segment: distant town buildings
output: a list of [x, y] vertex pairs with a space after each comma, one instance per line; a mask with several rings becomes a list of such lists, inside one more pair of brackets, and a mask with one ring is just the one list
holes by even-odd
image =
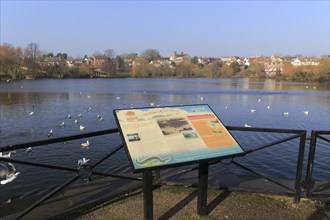
[[172, 55], [169, 59], [171, 61], [175, 63], [176, 64], [183, 63], [181, 62], [186, 62], [191, 60], [191, 57], [189, 55], [185, 54], [182, 52], [179, 54], [178, 55], [176, 51], [174, 51]]
[[317, 66], [321, 63], [320, 62], [313, 60], [315, 59], [309, 58], [293, 58], [291, 62], [292, 66], [296, 67], [305, 66]]
[[[86, 55], [82, 58], [69, 56], [65, 53], [59, 53], [54, 56], [53, 52], [41, 55], [32, 59], [23, 55], [20, 60], [12, 58], [13, 63], [16, 65], [13, 69], [10, 62], [5, 64], [0, 72], [0, 76], [8, 76], [9, 74], [19, 78], [19, 74], [26, 75], [37, 75], [37, 77], [45, 77], [49, 76], [58, 77], [108, 77], [115, 76], [125, 76], [140, 77], [167, 76], [192, 77], [196, 76], [205, 77], [264, 77], [268, 78], [277, 77], [282, 77], [283, 73], [291, 77], [297, 76], [300, 77], [309, 76], [322, 73], [322, 78], [327, 78], [327, 71], [326, 66], [330, 56], [320, 57], [289, 57], [291, 56], [282, 57], [278, 55], [272, 56], [253, 56], [247, 57], [233, 56], [213, 57], [191, 56], [183, 51], [178, 52], [174, 51], [170, 57], [161, 57], [156, 50], [145, 50], [149, 53], [143, 53], [139, 56], [138, 54], [134, 53], [123, 54], [116, 57], [99, 53], [91, 56]], [[1, 50], [4, 54], [12, 49], [12, 53], [21, 49], [5, 45], [1, 45]]]
[[[221, 61], [225, 65], [230, 65], [236, 62], [241, 66], [250, 67], [252, 63], [256, 62], [262, 64], [264, 68], [265, 73], [268, 77], [272, 77], [283, 72], [283, 68], [284, 62], [281, 57], [269, 56], [259, 56], [243, 57], [232, 56], [228, 57], [213, 58], [209, 57], [197, 57], [197, 63], [204, 66], [216, 61]], [[69, 68], [78, 67], [82, 65], [87, 65], [91, 66], [95, 68], [101, 68], [111, 58], [104, 55], [94, 55], [90, 57], [86, 55], [82, 58], [68, 58], [66, 59], [62, 57], [46, 57], [42, 60], [38, 62], [41, 66], [46, 67], [58, 65], [64, 62]], [[170, 66], [173, 68], [181, 63], [186, 62], [192, 62], [192, 57], [187, 54], [183, 52], [178, 53], [174, 50], [173, 53], [169, 58], [162, 58], [157, 60], [153, 60], [148, 63], [156, 67], [166, 66]], [[297, 58], [292, 59], [289, 61], [293, 67], [308, 66], [316, 66], [321, 63], [315, 58]], [[136, 55], [136, 57], [130, 58], [124, 58], [123, 61], [126, 67], [138, 66], [145, 62], [145, 59]]]

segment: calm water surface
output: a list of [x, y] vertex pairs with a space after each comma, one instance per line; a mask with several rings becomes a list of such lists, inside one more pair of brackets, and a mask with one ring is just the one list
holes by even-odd
[[[4, 146], [38, 140], [47, 139], [48, 132], [52, 129], [55, 137], [59, 137], [112, 128], [116, 127], [112, 112], [116, 108], [140, 107], [149, 106], [151, 102], [156, 105], [209, 104], [225, 125], [240, 126], [247, 124], [253, 127], [300, 129], [307, 130], [309, 135], [311, 130], [330, 130], [330, 98], [329, 83], [311, 83], [277, 82], [272, 80], [260, 81], [245, 79], [81, 79], [56, 80], [48, 79], [46, 80], [26, 80], [10, 82], [0, 82], [1, 89], [0, 98], [1, 115], [0, 122], [0, 145]], [[94, 163], [121, 141], [117, 133], [112, 135], [89, 138], [90, 149], [81, 149], [80, 144], [87, 140], [80, 140], [34, 148], [31, 155], [27, 155], [23, 149], [16, 152], [13, 157], [17, 159], [53, 164], [77, 168], [77, 160], [82, 157], [90, 159], [90, 164]], [[240, 159], [240, 162], [260, 172], [276, 178], [293, 179], [295, 175], [298, 141], [294, 140], [283, 144], [259, 151]], [[1, 203], [10, 198], [18, 198], [41, 192], [61, 183], [73, 174], [60, 171], [55, 171], [43, 168], [29, 167], [20, 164], [14, 165], [20, 174], [13, 182], [0, 186]], [[244, 149], [260, 146], [285, 136], [278, 134], [273, 134], [242, 132], [232, 132], [235, 137]], [[323, 181], [330, 181], [330, 149], [327, 144], [319, 142], [314, 170], [316, 179]], [[123, 172], [130, 171], [125, 152], [121, 151], [115, 157], [97, 167], [100, 171]], [[241, 174], [247, 173], [229, 165], [215, 165], [209, 169]], [[85, 131], [80, 131], [74, 120], [78, 114], [83, 114], [78, 123], [86, 127]], [[58, 125], [62, 122], [66, 123], [63, 129]], [[99, 122], [98, 115], [105, 120]], [[308, 116], [302, 112], [308, 110]], [[69, 113], [73, 118], [66, 118]], [[251, 114], [251, 109], [257, 110]], [[288, 115], [282, 114], [289, 111]], [[86, 110], [91, 107], [91, 111]]]

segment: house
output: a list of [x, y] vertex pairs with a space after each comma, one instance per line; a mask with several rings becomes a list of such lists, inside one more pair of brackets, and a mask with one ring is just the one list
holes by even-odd
[[164, 59], [162, 59], [160, 60], [151, 61], [149, 64], [154, 66], [156, 67], [160, 67], [165, 66], [167, 66], [165, 65], [170, 66], [171, 62], [171, 61]]
[[82, 61], [82, 63], [86, 64], [87, 65], [92, 65], [93, 61], [91, 58], [86, 55], [85, 55]]
[[70, 58], [69, 57], [66, 61], [67, 66], [71, 68], [72, 67], [78, 67], [82, 65], [83, 61], [82, 59]]
[[46, 57], [43, 61], [39, 62], [40, 65], [44, 67], [48, 67], [58, 65], [62, 62], [62, 58], [60, 57]]
[[295, 58], [291, 60], [291, 62], [292, 66], [297, 67], [302, 66], [302, 63], [299, 58]]
[[172, 55], [169, 59], [170, 61], [175, 63], [176, 64], [182, 63], [183, 62], [190, 61], [191, 59], [191, 57], [189, 55], [185, 54], [182, 52], [179, 54], [178, 55], [176, 51], [174, 51]]
[[93, 56], [93, 60], [92, 65], [97, 68], [100, 67], [102, 67], [106, 62], [107, 61], [109, 60], [109, 57], [105, 56]]
[[304, 58], [298, 59], [300, 58], [295, 58], [291, 60], [291, 64], [295, 67], [304, 66], [317, 66], [321, 63], [317, 61], [313, 61], [315, 60], [311, 58], [306, 58], [302, 59]]
[[268, 62], [264, 62], [264, 64], [265, 74], [267, 78], [270, 78], [280, 74], [282, 74], [283, 70], [283, 60], [281, 58], [273, 56], [271, 56]]
[[224, 64], [229, 65], [232, 63], [236, 62], [238, 60], [234, 57], [221, 57], [220, 59]]
[[246, 66], [250, 66], [250, 62], [248, 58], [244, 58], [243, 61], [243, 65]]

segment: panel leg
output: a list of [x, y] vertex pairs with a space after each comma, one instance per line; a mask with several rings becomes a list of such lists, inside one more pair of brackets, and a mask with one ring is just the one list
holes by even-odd
[[147, 220], [152, 220], [153, 218], [153, 180], [152, 171], [150, 170], [146, 170], [143, 174], [143, 187], [144, 205], [144, 219]]
[[207, 211], [207, 197], [208, 179], [208, 164], [207, 162], [205, 163], [200, 163], [199, 166], [198, 185], [198, 195], [197, 208], [197, 212], [200, 216], [204, 216], [208, 214]]

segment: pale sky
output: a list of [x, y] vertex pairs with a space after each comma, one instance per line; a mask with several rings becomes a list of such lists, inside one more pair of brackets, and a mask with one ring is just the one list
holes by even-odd
[[7, 1], [1, 0], [1, 44], [7, 43], [24, 48], [31, 42], [37, 43], [42, 51], [57, 53], [66, 53], [72, 57], [90, 55], [97, 51], [102, 53], [108, 49], [113, 49], [117, 55], [125, 53], [140, 53], [147, 49], [157, 49], [161, 56], [168, 57], [175, 51], [182, 51], [192, 56], [218, 57], [225, 56], [244, 56], [261, 55], [268, 56], [276, 54], [293, 56], [297, 54], [308, 56], [315, 56], [326, 55], [330, 53], [329, 42], [329, 0], [319, 1], [198, 1], [177, 1], [173, 0], [163, 1], [67, 1], [52, 0], [44, 1]]

